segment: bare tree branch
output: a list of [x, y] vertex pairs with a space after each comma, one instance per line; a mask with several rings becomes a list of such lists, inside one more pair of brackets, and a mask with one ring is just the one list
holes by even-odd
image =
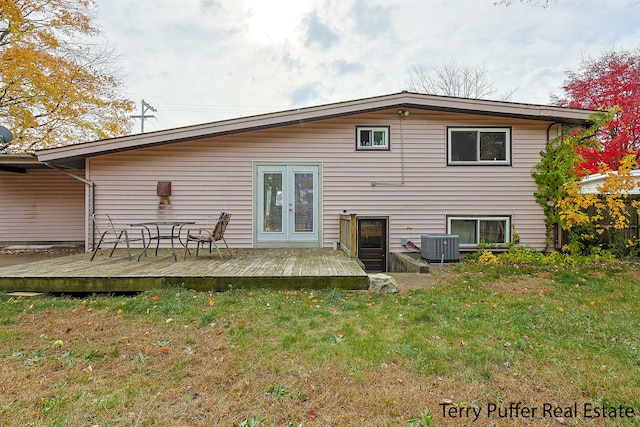
[[[487, 98], [496, 92], [495, 84], [489, 80], [487, 70], [485, 66], [474, 66], [461, 64], [456, 61], [444, 64], [437, 68], [429, 69], [423, 65], [412, 66], [409, 70], [409, 77], [407, 82], [407, 86], [410, 91], [429, 94], [449, 96], [478, 99]], [[501, 99], [506, 100], [513, 95], [516, 89], [502, 93]]]
[[[543, 3], [543, 8], [546, 8], [556, 3], [556, 0], [519, 0], [520, 3], [525, 4], [532, 4], [537, 5], [535, 4]], [[518, 0], [499, 0], [494, 3], [494, 5], [498, 6], [499, 5], [509, 6]]]

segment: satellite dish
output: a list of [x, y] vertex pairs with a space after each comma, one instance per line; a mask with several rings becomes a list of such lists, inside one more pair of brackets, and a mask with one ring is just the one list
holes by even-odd
[[13, 135], [10, 130], [2, 126], [0, 126], [0, 144], [7, 144], [12, 141], [13, 137]]

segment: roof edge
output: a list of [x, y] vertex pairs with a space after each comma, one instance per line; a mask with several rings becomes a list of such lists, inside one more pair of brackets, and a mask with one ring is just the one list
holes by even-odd
[[392, 108], [406, 108], [499, 116], [568, 123], [589, 123], [589, 117], [596, 111], [542, 105], [431, 95], [404, 91], [397, 93], [277, 112], [243, 117], [207, 123], [126, 136], [53, 148], [39, 150], [35, 153], [40, 161], [49, 161], [84, 158], [98, 155], [196, 139], [301, 123]]

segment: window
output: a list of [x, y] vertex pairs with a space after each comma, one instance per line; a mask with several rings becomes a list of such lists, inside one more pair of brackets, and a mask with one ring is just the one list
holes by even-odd
[[389, 150], [389, 142], [390, 126], [385, 126], [371, 127], [369, 126], [356, 126], [356, 150]]
[[510, 217], [448, 217], [447, 229], [449, 234], [458, 235], [460, 247], [476, 247], [481, 243], [489, 245], [506, 245], [510, 240], [509, 232], [510, 228]]
[[511, 132], [510, 128], [462, 128], [450, 127], [448, 130], [448, 164], [497, 164], [506, 165], [510, 164], [510, 154]]

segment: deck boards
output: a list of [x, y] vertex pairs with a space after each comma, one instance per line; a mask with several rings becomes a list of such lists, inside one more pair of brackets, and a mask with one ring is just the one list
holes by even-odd
[[241, 249], [233, 251], [233, 256], [224, 255], [221, 259], [216, 252], [201, 251], [199, 256], [191, 255], [183, 260], [184, 252], [179, 252], [177, 262], [168, 250], [161, 250], [158, 256], [151, 254], [137, 262], [135, 257], [129, 261], [125, 250], [117, 250], [113, 257], [108, 257], [108, 250], [98, 255], [94, 261], [90, 261], [90, 253], [56, 258], [0, 268], [0, 291], [61, 292], [109, 292], [140, 291], [157, 287], [182, 286], [199, 290], [223, 290], [232, 287], [269, 287], [285, 289], [318, 288], [367, 289], [368, 277], [358, 263], [350, 261], [342, 252], [329, 249]]

